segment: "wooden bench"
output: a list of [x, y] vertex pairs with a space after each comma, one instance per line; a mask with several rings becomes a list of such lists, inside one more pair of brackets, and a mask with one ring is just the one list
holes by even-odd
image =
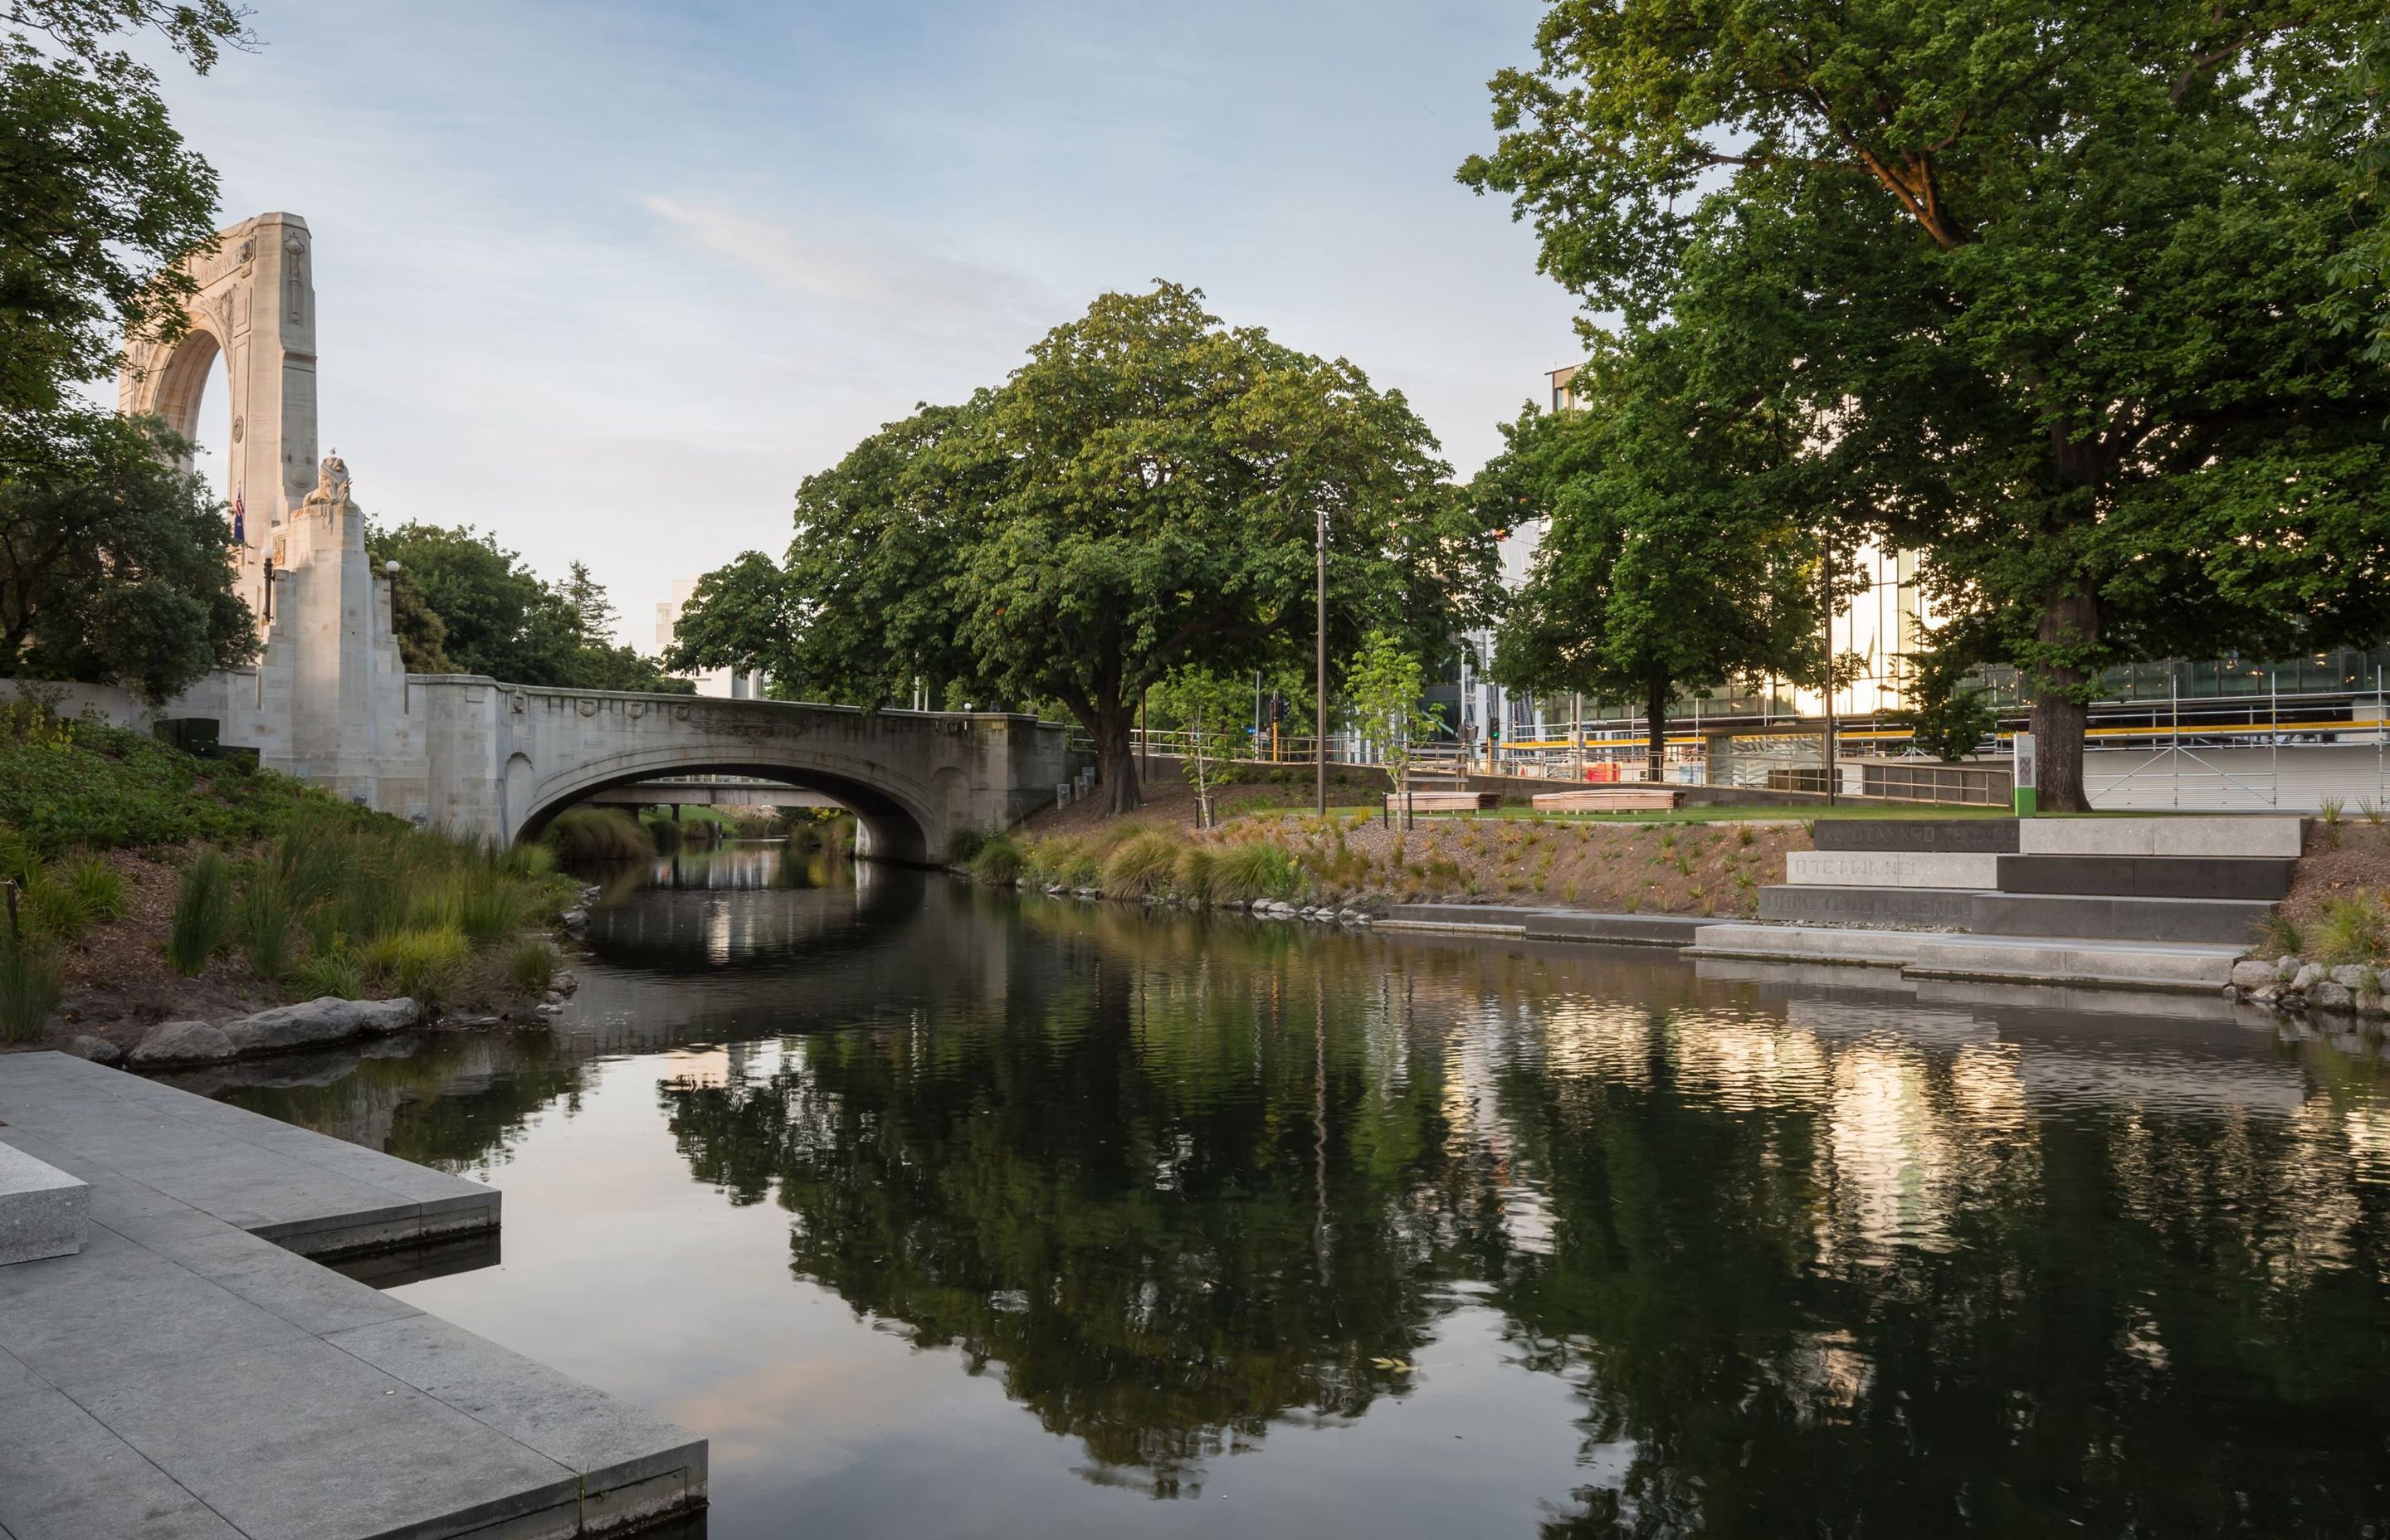
[[1684, 789], [1655, 783], [1613, 783], [1566, 791], [1536, 794], [1532, 799], [1532, 807], [1540, 812], [1668, 811], [1683, 806]]
[[1500, 792], [1446, 789], [1414, 790], [1407, 794], [1388, 793], [1385, 799], [1386, 812], [1400, 815], [1407, 809], [1413, 813], [1432, 813], [1475, 812], [1498, 806]]

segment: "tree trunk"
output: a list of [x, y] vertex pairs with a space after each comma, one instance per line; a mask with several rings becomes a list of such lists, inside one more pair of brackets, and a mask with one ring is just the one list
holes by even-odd
[[[2078, 813], [2090, 811], [2082, 776], [2088, 706], [2076, 694], [2090, 675], [2084, 669], [2070, 665], [2053, 665], [2037, 671], [2030, 721], [2037, 756], [2037, 805], [2042, 812]], [[2037, 636], [2044, 646], [2069, 648], [2086, 646], [2098, 640], [2099, 614], [2096, 597], [2086, 590], [2056, 597], [2047, 601]]]
[[1665, 722], [1670, 686], [1668, 681], [1656, 681], [1647, 684], [1647, 781], [1661, 782], [1665, 780]]
[[1130, 707], [1121, 701], [1099, 705], [1091, 733], [1097, 748], [1099, 775], [1104, 788], [1106, 813], [1114, 815], [1137, 812], [1143, 804], [1132, 725], [1134, 719]]

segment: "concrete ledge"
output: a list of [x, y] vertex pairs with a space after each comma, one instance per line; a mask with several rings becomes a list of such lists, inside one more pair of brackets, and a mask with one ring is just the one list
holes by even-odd
[[0, 1117], [10, 1141], [89, 1185], [92, 1238], [84, 1252], [0, 1269], [0, 1535], [107, 1540], [159, 1536], [553, 1540], [631, 1529], [705, 1506], [708, 1445], [694, 1435], [293, 1252], [495, 1226], [498, 1195], [477, 1185], [62, 1054], [0, 1055]]
[[1761, 889], [1759, 909], [1762, 919], [1797, 923], [1918, 928], [2003, 936], [2248, 944], [2256, 923], [2271, 906], [2262, 901], [1971, 892], [1923, 889], [1776, 885]]
[[1788, 884], [1762, 887], [1759, 895], [1759, 918], [1765, 920], [1870, 926], [1892, 926], [1950, 930], [1969, 929], [1973, 916], [1973, 890], [1901, 889]]
[[1822, 852], [2002, 853], [2019, 851], [2019, 820], [2010, 817], [1982, 817], [1960, 819], [1818, 819], [1811, 832], [1816, 850]]
[[1919, 888], [1947, 890], [1977, 890], [1997, 887], [2003, 860], [2016, 859], [1990, 853], [1895, 852], [1817, 850], [1787, 853], [1787, 879], [1794, 885]]
[[1680, 946], [1692, 940], [1697, 929], [1717, 921], [1696, 917], [1612, 913], [1507, 905], [1397, 905], [1375, 923], [1381, 929], [1627, 944]]
[[2305, 819], [2292, 815], [2210, 816], [2155, 815], [2145, 816], [2099, 817], [2050, 817], [2019, 820], [2019, 852], [2027, 855], [2195, 856], [2292, 859], [2302, 854]]
[[1858, 964], [1897, 969], [1911, 977], [2093, 988], [2182, 991], [2214, 995], [2227, 980], [2240, 948], [2226, 945], [2069, 940], [2065, 938], [1961, 935], [1938, 932], [1735, 924], [1722, 924], [1705, 930], [1683, 956], [1793, 963]]
[[1997, 881], [1990, 885], [2005, 892], [2279, 901], [2289, 894], [2294, 862], [2287, 858], [2174, 856], [2017, 855], [1998, 856]]
[[5, 1143], [0, 1143], [0, 1265], [74, 1254], [85, 1246], [89, 1226], [89, 1188], [86, 1183]]

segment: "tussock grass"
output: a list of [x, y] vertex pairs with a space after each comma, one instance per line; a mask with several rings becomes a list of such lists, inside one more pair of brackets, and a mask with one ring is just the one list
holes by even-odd
[[345, 999], [362, 998], [366, 989], [365, 975], [355, 959], [344, 952], [317, 952], [292, 965], [283, 979], [286, 989], [295, 998], [311, 999], [331, 996]]
[[527, 995], [545, 994], [552, 986], [560, 962], [555, 947], [544, 938], [528, 936], [520, 939], [508, 955], [506, 967], [509, 982], [518, 992]]
[[465, 982], [473, 949], [462, 931], [451, 926], [404, 930], [376, 940], [362, 950], [359, 959], [367, 976], [389, 986], [394, 994], [414, 998], [427, 1007], [436, 1007], [454, 999]]
[[969, 859], [969, 868], [974, 877], [994, 884], [1008, 885], [1019, 879], [1030, 864], [1020, 843], [1008, 835], [998, 833], [988, 836], [981, 841]]
[[0, 922], [0, 1041], [30, 1041], [39, 1036], [61, 998], [64, 983], [59, 970], [44, 947], [33, 937], [12, 932]]
[[230, 942], [234, 935], [233, 892], [235, 878], [233, 864], [222, 852], [212, 848], [202, 849], [182, 873], [166, 942], [167, 959], [175, 971], [193, 978], [202, 971], [213, 955]]
[[2329, 965], [2377, 962], [2390, 955], [2390, 909], [2377, 892], [2362, 891], [2352, 894], [2329, 898], [2321, 904], [2309, 938], [2315, 958]]
[[544, 837], [554, 848], [559, 857], [566, 864], [646, 858], [658, 853], [654, 837], [630, 815], [605, 807], [578, 807], [560, 813], [550, 824]]

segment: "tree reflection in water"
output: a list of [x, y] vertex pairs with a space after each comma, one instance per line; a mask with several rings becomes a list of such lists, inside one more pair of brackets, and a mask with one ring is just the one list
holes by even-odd
[[921, 1345], [956, 1346], [1053, 1431], [1083, 1441], [1096, 1476], [1170, 1495], [1198, 1489], [1208, 1459], [1261, 1440], [1274, 1421], [1353, 1418], [1406, 1390], [1456, 1302], [1484, 1297], [1503, 1312], [1517, 1353], [1579, 1389], [1588, 1464], [1624, 1478], [1584, 1489], [1551, 1534], [2045, 1533], [2060, 1512], [2110, 1534], [2336, 1534], [2383, 1509], [2383, 1188], [2357, 1173], [2379, 1150], [2341, 1131], [2382, 1127], [2370, 1077], [2322, 1089], [2231, 1029], [2075, 1018], [1854, 996], [1769, 1001], [1756, 989], [1656, 969], [1608, 1001], [1588, 960], [1149, 918], [1136, 913], [1035, 904], [1021, 944], [1068, 954], [1062, 982], [895, 1026], [798, 1039], [777, 1067], [724, 1085], [667, 1084], [669, 1124], [699, 1179], [792, 1213], [791, 1267]]
[[1086, 1477], [1168, 1497], [1198, 1494], [1223, 1455], [1266, 1443], [1276, 1424], [1362, 1422], [1456, 1368], [1456, 1312], [1498, 1315], [1510, 1360], [1566, 1382], [1580, 1411], [1581, 1476], [1544, 1526], [1552, 1536], [2211, 1534], [2338, 1536], [2384, 1532], [2390, 1114], [2373, 1054], [2261, 1037], [2209, 1002], [2101, 1001], [2100, 1012], [1926, 983], [1876, 989], [1721, 976], [1641, 954], [1309, 931], [891, 880], [875, 891], [803, 892], [686, 865], [669, 891], [645, 892], [591, 926], [601, 952], [572, 1038], [480, 1037], [230, 1093], [262, 1110], [459, 1170], [497, 1160], [531, 1114], [576, 1094], [578, 1056], [732, 1040], [726, 1072], [663, 1079], [661, 1112], [691, 1174], [735, 1203], [787, 1210], [790, 1268], [883, 1329], [948, 1351], [1080, 1449]]

